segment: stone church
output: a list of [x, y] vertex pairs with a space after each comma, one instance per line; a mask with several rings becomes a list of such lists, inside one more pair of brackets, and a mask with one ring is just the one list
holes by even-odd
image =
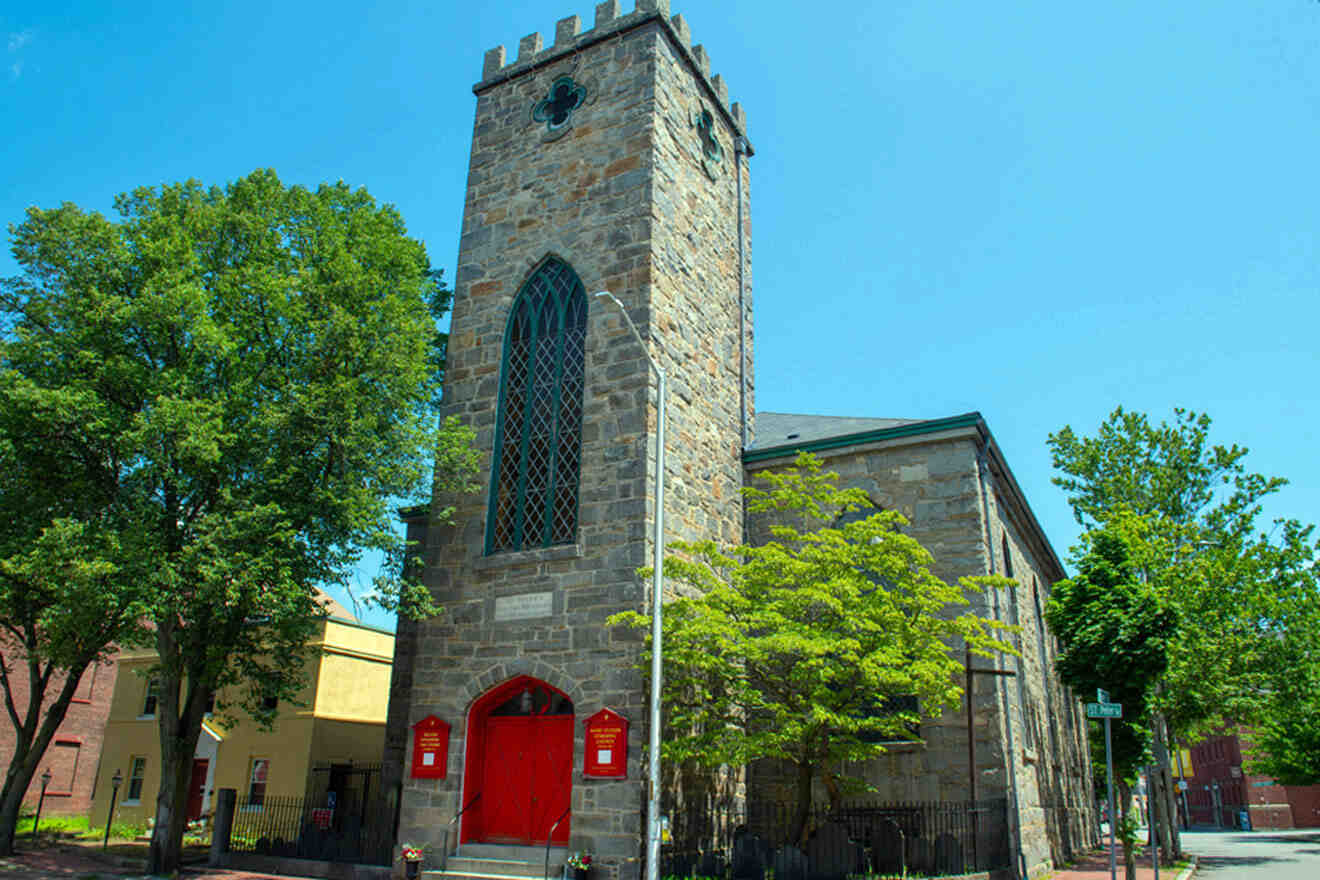
[[[754, 411], [749, 162], [754, 155], [745, 115], [667, 0], [638, 0], [631, 14], [606, 0], [586, 31], [577, 15], [559, 21], [551, 44], [535, 33], [523, 38], [512, 60], [501, 46], [486, 53], [477, 97], [444, 392], [445, 409], [474, 428], [484, 463], [481, 495], [433, 499], [437, 509], [454, 504], [453, 526], [429, 523], [425, 509], [408, 521], [409, 534], [441, 614], [424, 622], [399, 621], [383, 782], [388, 791], [401, 784], [398, 838], [446, 852], [516, 855], [549, 844], [594, 853], [598, 880], [637, 878], [644, 849], [646, 697], [639, 632], [604, 624], [615, 612], [647, 609], [649, 584], [635, 573], [650, 560], [655, 507], [658, 382], [650, 357], [668, 374], [664, 517], [666, 538], [740, 543], [748, 524], [739, 490], [757, 471], [788, 463], [798, 449], [812, 449], [850, 485], [862, 486], [883, 506], [903, 512], [947, 579], [990, 572], [1013, 576], [1017, 589], [979, 598], [976, 612], [1020, 624], [1022, 653], [969, 674], [971, 713], [922, 725], [923, 743], [893, 750], [864, 771], [880, 798], [951, 801], [995, 797], [1009, 800], [1009, 830], [1018, 873], [1043, 870], [1094, 835], [1083, 725], [1077, 703], [1048, 671], [1055, 647], [1039, 615], [1049, 588], [1064, 573], [983, 420], [976, 414], [924, 421], [801, 416]], [[613, 293], [646, 342], [642, 350], [617, 306], [598, 291]]]

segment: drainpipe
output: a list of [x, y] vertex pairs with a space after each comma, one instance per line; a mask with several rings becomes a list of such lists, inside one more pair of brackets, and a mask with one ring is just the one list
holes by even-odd
[[741, 447], [745, 451], [749, 446], [746, 383], [746, 337], [745, 272], [745, 249], [744, 238], [745, 232], [743, 212], [742, 177], [743, 164], [740, 157], [747, 155], [748, 144], [745, 138], [739, 135], [734, 138], [736, 194], [737, 205], [736, 209], [738, 260], [738, 272], [739, 341], [738, 350], [739, 366], [738, 370], [739, 380], [740, 429]]
[[[1006, 676], [996, 682], [1004, 717], [1007, 740], [1010, 805], [1009, 818], [1011, 845], [1014, 852], [1014, 862], [1018, 877], [1023, 878], [1027, 876], [1022, 843], [1018, 783], [1016, 771], [1016, 747], [1012, 724], [1012, 710]], [[987, 561], [990, 575], [995, 573], [993, 532], [990, 520], [987, 449], [987, 443], [982, 438], [977, 447], [977, 468], [984, 526]], [[995, 620], [1001, 620], [999, 590], [995, 589], [993, 596], [993, 615]], [[1019, 676], [1022, 668], [1019, 664]]]

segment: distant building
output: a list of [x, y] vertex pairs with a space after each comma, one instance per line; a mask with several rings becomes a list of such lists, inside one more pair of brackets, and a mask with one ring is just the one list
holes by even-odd
[[[238, 711], [239, 723], [227, 727], [218, 716], [207, 715], [194, 755], [187, 818], [198, 818], [212, 810], [217, 789], [234, 788], [244, 809], [261, 810], [264, 798], [322, 796], [336, 790], [338, 799], [349, 797], [349, 787], [359, 796], [368, 777], [377, 777], [383, 745], [394, 637], [391, 633], [359, 624], [340, 608], [343, 616], [326, 618], [308, 646], [307, 683], [296, 701], [278, 703], [274, 728], [265, 732]], [[139, 824], [154, 816], [161, 771], [157, 712], [158, 686], [150, 672], [156, 661], [155, 651], [124, 651], [106, 727], [101, 764], [91, 816], [94, 822], [103, 823], [112, 793], [111, 778], [118, 772], [122, 778], [114, 820]]]
[[[117, 663], [113, 660], [88, 666], [81, 678], [65, 717], [44, 756], [24, 798], [25, 807], [35, 809], [40, 798], [43, 773], [51, 773], [42, 810], [47, 813], [73, 814], [85, 812], [92, 802], [105, 723], [110, 710], [111, 696], [116, 683]], [[21, 652], [15, 652], [6, 644], [5, 654], [15, 706], [24, 714], [30, 696], [28, 668]], [[0, 768], [7, 768], [15, 753], [16, 731], [7, 711], [0, 722]], [[52, 695], [63, 687], [63, 679], [55, 677], [47, 687], [47, 703], [42, 706], [43, 713]]]
[[1304, 786], [1284, 786], [1269, 777], [1251, 774], [1244, 768], [1250, 759], [1250, 746], [1239, 732], [1226, 732], [1210, 736], [1190, 748], [1194, 773], [1188, 781], [1187, 799], [1192, 825], [1226, 828], [1244, 828], [1243, 813], [1247, 814], [1252, 829], [1274, 829], [1320, 827], [1320, 785]]

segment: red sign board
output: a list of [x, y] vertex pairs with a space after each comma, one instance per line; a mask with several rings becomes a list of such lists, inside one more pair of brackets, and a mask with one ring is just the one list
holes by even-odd
[[610, 709], [604, 708], [585, 721], [586, 732], [584, 762], [584, 775], [588, 777], [621, 779], [626, 777], [628, 720]]
[[413, 725], [414, 744], [411, 773], [412, 778], [433, 779], [441, 779], [446, 778], [450, 728], [449, 724], [433, 715], [429, 715]]

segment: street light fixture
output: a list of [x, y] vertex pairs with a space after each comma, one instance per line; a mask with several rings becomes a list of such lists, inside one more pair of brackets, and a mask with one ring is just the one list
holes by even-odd
[[40, 777], [41, 781], [41, 790], [38, 805], [34, 819], [34, 824], [31, 838], [35, 841], [38, 835], [39, 823], [47, 788], [53, 775], [48, 767]]
[[657, 401], [656, 492], [653, 543], [653, 590], [651, 614], [652, 641], [649, 743], [649, 767], [650, 787], [648, 805], [646, 880], [658, 880], [661, 837], [660, 794], [660, 731], [662, 671], [662, 618], [663, 572], [664, 457], [666, 422], [665, 410], [666, 396], [666, 373], [651, 355], [647, 346], [622, 303], [610, 291], [600, 291], [593, 296], [607, 299], [617, 306], [626, 324], [658, 378]]
[[117, 769], [112, 779], [112, 796], [108, 813], [107, 818], [105, 834], [103, 841], [103, 850], [107, 847], [110, 834], [111, 824], [118, 792], [122, 782], [122, 775], [121, 770]]

